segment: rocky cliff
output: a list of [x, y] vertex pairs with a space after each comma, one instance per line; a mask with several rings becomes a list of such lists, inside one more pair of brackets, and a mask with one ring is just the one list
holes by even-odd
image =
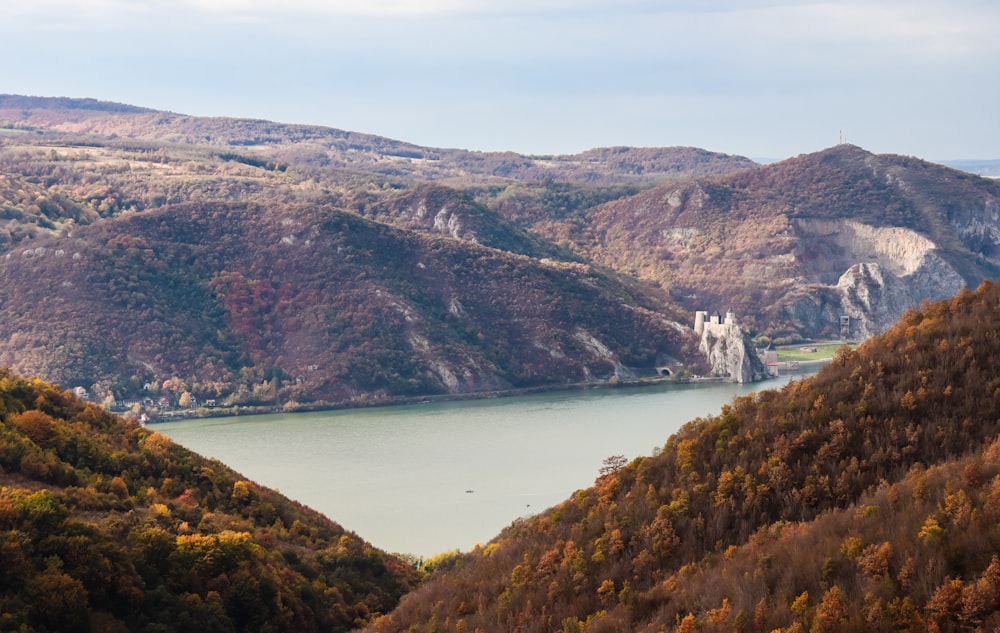
[[1000, 183], [909, 157], [872, 154], [858, 147], [841, 145], [824, 151], [725, 176], [672, 183], [604, 204], [589, 213], [578, 239], [596, 261], [658, 284], [683, 306], [727, 305], [742, 315], [742, 327], [775, 339], [834, 338], [841, 335], [841, 317], [851, 316], [851, 338], [863, 338], [883, 331], [907, 310], [1000, 276]]
[[860, 339], [882, 332], [895, 323], [906, 310], [917, 307], [925, 300], [938, 300], [952, 296], [966, 284], [962, 274], [943, 257], [936, 243], [914, 231], [899, 227], [877, 227], [853, 221], [801, 221], [796, 223], [796, 230], [804, 248], [813, 248], [825, 241], [832, 253], [818, 261], [823, 263], [805, 268], [805, 287], [811, 288], [811, 293], [791, 295], [789, 312], [796, 315], [795, 320], [807, 328], [817, 329], [838, 321], [840, 316], [850, 316], [850, 329], [842, 332], [846, 337]]
[[743, 331], [738, 324], [731, 323], [708, 325], [703, 329], [699, 350], [708, 358], [712, 376], [729, 377], [733, 382], [742, 383], [756, 382], [765, 378], [767, 374], [765, 365], [755, 351], [752, 339], [748, 333]]

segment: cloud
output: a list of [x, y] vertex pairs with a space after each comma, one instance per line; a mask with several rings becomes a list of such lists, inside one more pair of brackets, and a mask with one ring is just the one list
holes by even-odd
[[[57, 27], [78, 31], [147, 28], [190, 28], [201, 19], [215, 22], [260, 23], [276, 29], [311, 20], [319, 24], [338, 18], [460, 20], [459, 29], [474, 21], [493, 27], [506, 20], [530, 29], [554, 20], [571, 38], [574, 30], [589, 29], [598, 43], [619, 35], [616, 45], [634, 49], [642, 35], [688, 39], [711, 45], [720, 40], [751, 43], [812, 42], [817, 44], [877, 41], [905, 45], [908, 50], [922, 50], [930, 54], [966, 55], [977, 49], [997, 50], [995, 32], [1000, 19], [1000, 3], [984, 0], [950, 0], [947, 4], [934, 0], [876, 0], [837, 2], [806, 0], [32, 0], [4, 8], [8, 28]], [[549, 37], [557, 43], [563, 34], [555, 33]], [[509, 49], [521, 45], [521, 41], [509, 41]], [[628, 34], [633, 29], [640, 37]]]
[[885, 1], [876, 3], [819, 4], [791, 11], [801, 12], [801, 18], [795, 22], [802, 27], [800, 37], [819, 43], [836, 42], [847, 50], [854, 45], [870, 46], [883, 54], [905, 55], [909, 62], [915, 62], [914, 56], [937, 61], [997, 50], [996, 28], [1000, 23], [1000, 11], [997, 6], [970, 2], [949, 4], [926, 2], [905, 3]]
[[524, 17], [555, 16], [706, 13], [725, 13], [788, 6], [810, 6], [818, 3], [807, 0], [602, 0], [208, 0], [33, 0], [5, 8], [6, 15], [16, 17], [66, 15], [100, 17], [146, 13], [175, 14], [186, 9], [206, 14], [252, 16], [334, 15], [411, 16], [419, 15], [440, 16]]
[[[842, 125], [864, 142], [862, 130], [914, 139], [915, 120], [931, 122], [956, 144], [997, 147], [996, 125], [989, 107], [1000, 95], [995, 78], [1000, 57], [1000, 4], [994, 0], [826, 0], [370, 0], [35, 0], [10, 4], [0, 25], [0, 53], [26, 62], [11, 65], [5, 78], [6, 91], [98, 97], [199, 114], [240, 115], [334, 125], [432, 144], [503, 148], [505, 143], [536, 144], [533, 150], [576, 149], [599, 144], [711, 144], [722, 150], [728, 137], [763, 146], [784, 135], [792, 147], [817, 126], [833, 141]], [[742, 153], [781, 154], [765, 148]], [[955, 156], [974, 152], [939, 151]]]
[[206, 13], [264, 16], [273, 14], [352, 15], [401, 16], [445, 14], [459, 12], [466, 8], [469, 3], [465, 0], [292, 0], [285, 1], [264, 0], [183, 0], [184, 4]]

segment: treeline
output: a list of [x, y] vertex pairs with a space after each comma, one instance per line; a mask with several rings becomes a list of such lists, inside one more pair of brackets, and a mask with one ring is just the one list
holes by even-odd
[[908, 313], [898, 327], [852, 352], [846, 349], [816, 377], [735, 400], [718, 415], [690, 422], [655, 454], [601, 475], [592, 487], [539, 516], [515, 523], [489, 544], [458, 559], [372, 627], [379, 631], [636, 631], [715, 631], [988, 630], [1000, 624], [1000, 564], [995, 557], [1000, 541], [1000, 328], [1000, 286], [986, 282], [979, 290]]
[[125, 422], [50, 385], [2, 371], [0, 379], [0, 630], [8, 631], [347, 631], [392, 608], [420, 580], [414, 568], [376, 549], [324, 517], [244, 478], [215, 460], [204, 459], [159, 435]]

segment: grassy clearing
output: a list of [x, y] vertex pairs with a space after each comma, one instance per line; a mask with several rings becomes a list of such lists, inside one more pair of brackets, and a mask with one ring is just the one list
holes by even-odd
[[[778, 358], [778, 362], [787, 362], [796, 361], [800, 362], [826, 360], [832, 359], [843, 344], [841, 343], [830, 343], [817, 345], [805, 344], [777, 348]], [[852, 349], [857, 346], [851, 345]]]

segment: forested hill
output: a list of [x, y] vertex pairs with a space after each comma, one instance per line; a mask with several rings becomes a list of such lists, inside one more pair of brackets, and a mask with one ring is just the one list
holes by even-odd
[[183, 392], [218, 403], [275, 406], [373, 400], [632, 378], [670, 366], [700, 373], [692, 340], [683, 331], [695, 310], [731, 310], [761, 344], [816, 338], [863, 339], [891, 327], [905, 310], [1000, 276], [1000, 183], [914, 158], [873, 153], [845, 144], [764, 166], [695, 148], [599, 148], [571, 156], [531, 156], [431, 148], [330, 128], [241, 119], [196, 117], [97, 101], [0, 96], [0, 336], [6, 337], [0, 360], [20, 372], [88, 389], [98, 401], [149, 398], [177, 403]]
[[979, 289], [907, 314], [899, 325], [852, 352], [844, 351], [816, 377], [735, 400], [718, 415], [693, 421], [667, 441], [660, 452], [601, 474], [594, 485], [535, 518], [516, 522], [486, 546], [459, 557], [372, 628], [377, 631], [785, 631], [930, 631], [991, 630], [1000, 625], [1000, 304], [1000, 286], [985, 282]]
[[98, 402], [116, 396], [177, 399], [186, 393], [222, 406], [320, 404], [385, 401], [397, 396], [451, 394], [655, 376], [658, 366], [696, 360], [693, 337], [671, 319], [669, 311], [642, 292], [588, 265], [519, 255], [463, 240], [394, 228], [327, 205], [206, 203], [169, 206], [76, 229], [71, 236], [32, 241], [33, 246], [0, 260], [0, 340], [0, 362], [70, 387], [83, 386]]
[[5, 371], [0, 372], [0, 629], [5, 631], [126, 632], [349, 631], [390, 609], [420, 580], [414, 568], [376, 549], [323, 516], [245, 479], [216, 460], [207, 460], [171, 442], [168, 438], [128, 423], [39, 380], [24, 380]]
[[841, 315], [855, 318], [854, 336], [861, 339], [889, 328], [909, 308], [928, 300], [949, 298], [963, 286], [973, 287], [1000, 274], [1000, 183], [911, 157], [873, 154], [853, 145], [841, 145], [761, 167], [714, 178], [701, 178], [670, 183], [599, 205], [560, 220], [533, 224], [541, 234], [569, 241], [593, 260], [661, 285], [682, 305], [724, 305], [745, 316], [743, 324], [773, 338], [838, 337]]

